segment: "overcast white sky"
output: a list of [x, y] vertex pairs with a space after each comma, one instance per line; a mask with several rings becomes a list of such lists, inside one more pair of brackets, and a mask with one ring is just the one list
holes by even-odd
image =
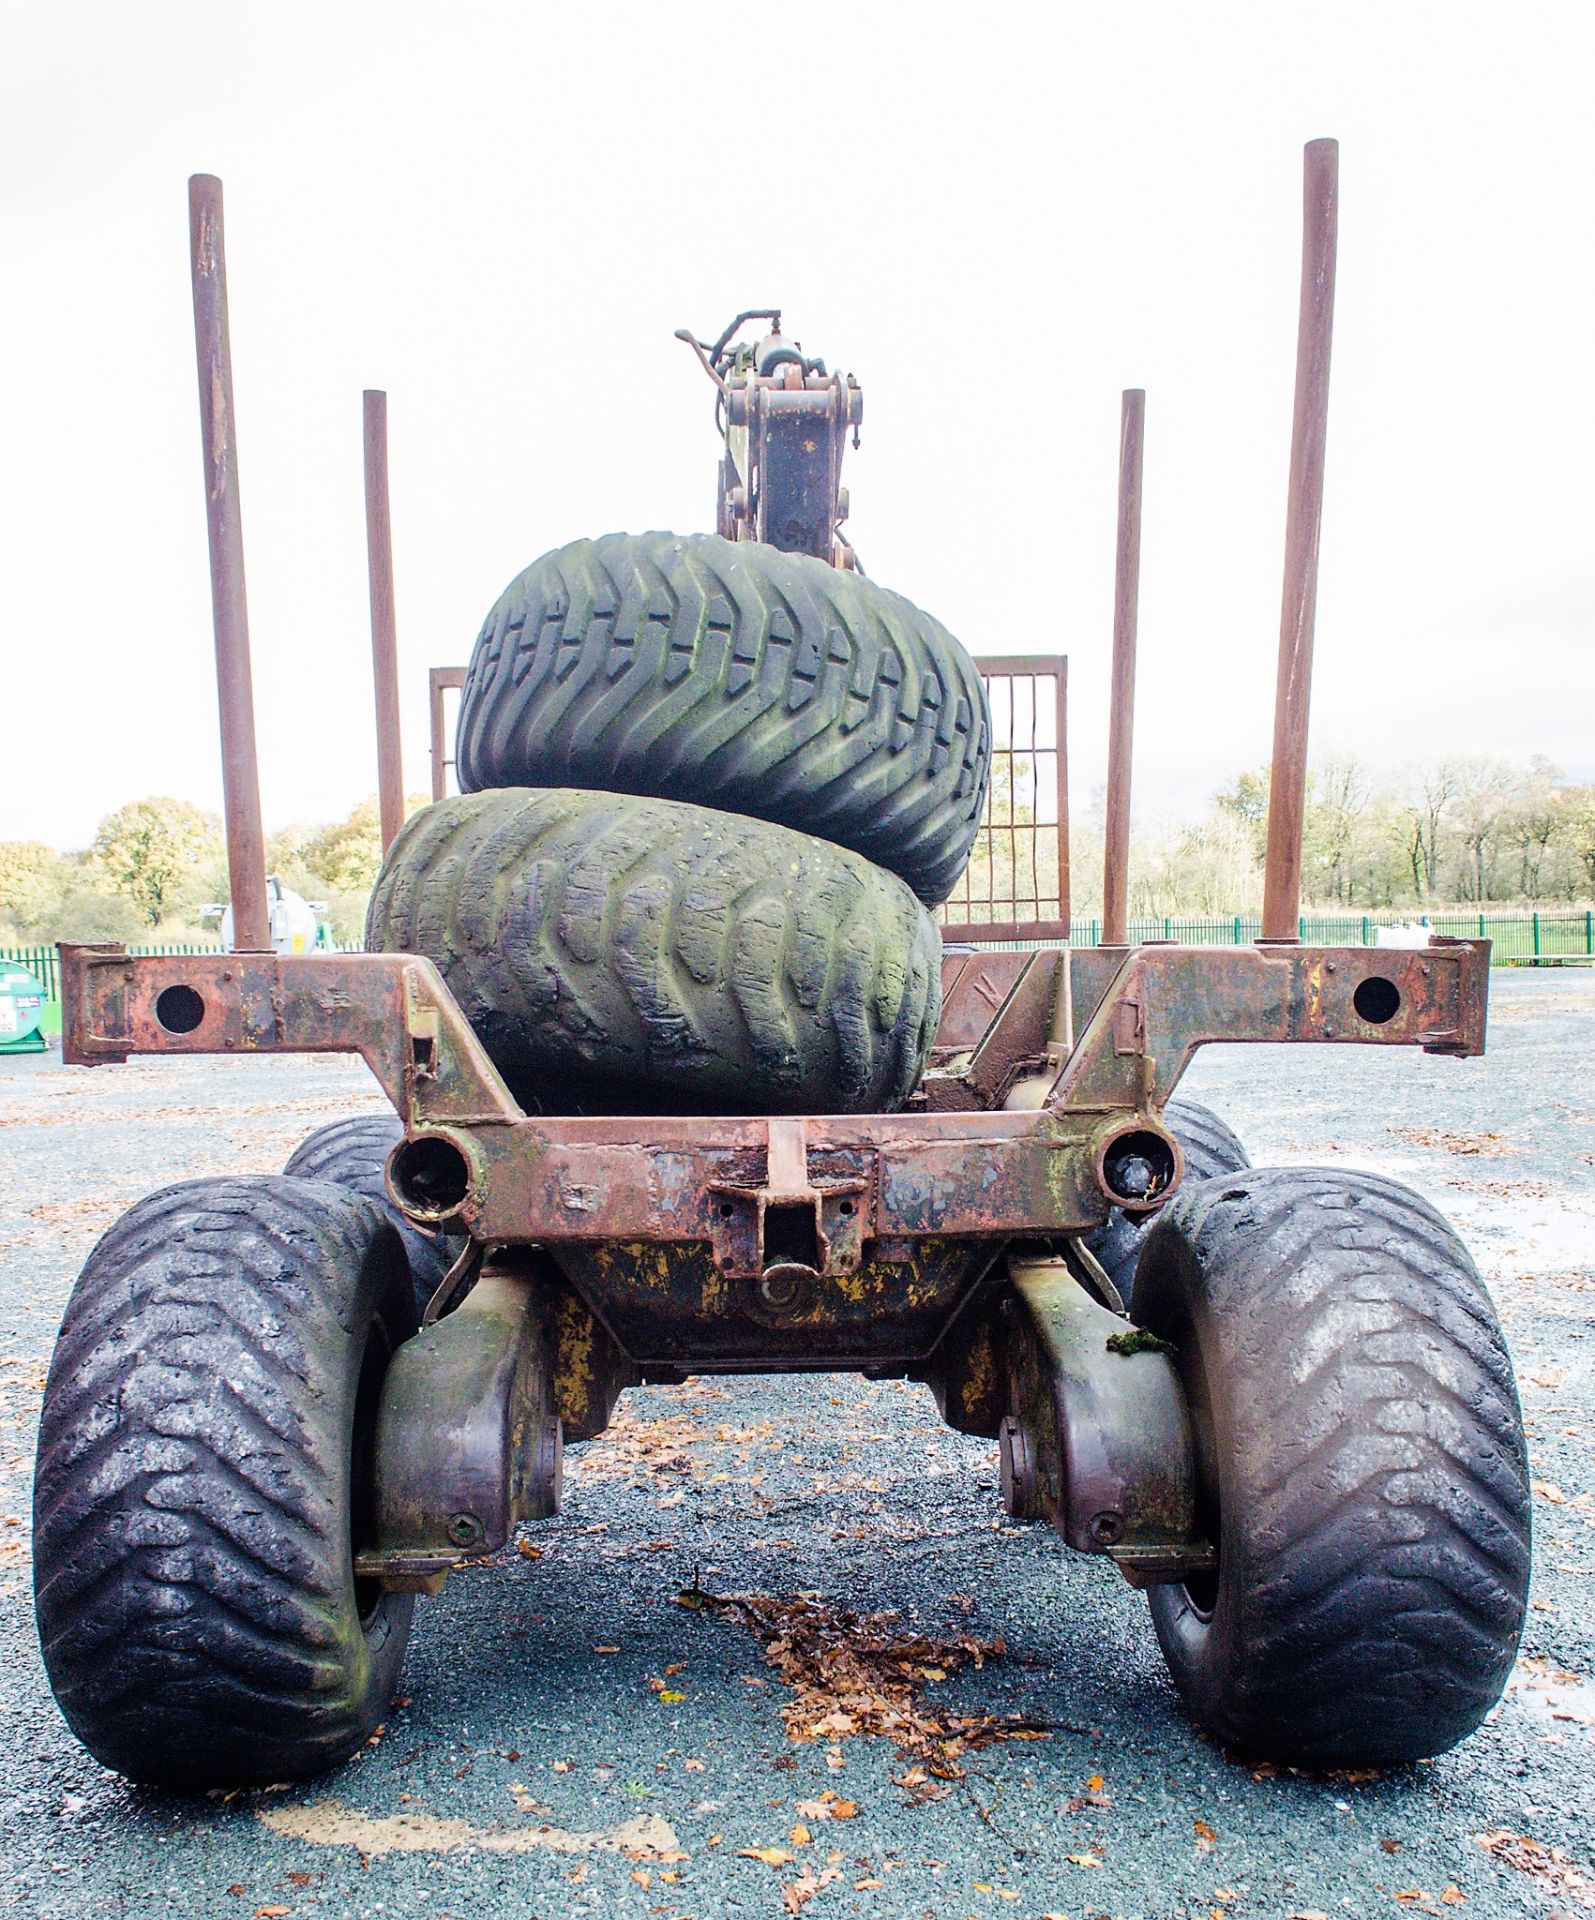
[[249, 592], [267, 824], [338, 817], [374, 786], [361, 470], [360, 389], [388, 389], [408, 785], [426, 785], [426, 668], [463, 659], [491, 600], [538, 553], [581, 533], [709, 525], [715, 457], [708, 384], [671, 331], [713, 332], [740, 306], [783, 304], [793, 334], [865, 383], [864, 449], [848, 458], [855, 538], [870, 573], [936, 612], [975, 652], [1068, 651], [1075, 806], [1103, 777], [1119, 390], [1148, 389], [1137, 811], [1184, 807], [1268, 752], [1299, 264], [1302, 143], [1339, 136], [1342, 222], [1313, 742], [1388, 764], [1447, 751], [1537, 754], [1595, 776], [1590, 8], [1571, 5], [783, 5], [90, 5], [0, 0], [0, 252], [5, 290], [0, 503], [0, 836], [84, 845], [107, 809], [153, 791], [220, 805], [187, 248], [186, 176], [224, 178]]

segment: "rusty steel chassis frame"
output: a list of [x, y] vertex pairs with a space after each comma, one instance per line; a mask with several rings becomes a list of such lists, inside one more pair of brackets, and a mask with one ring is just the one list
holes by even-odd
[[[1119, 1203], [1108, 1162], [1114, 1143], [1138, 1133], [1167, 1148], [1166, 1199], [1184, 1166], [1161, 1112], [1197, 1047], [1213, 1041], [1397, 1044], [1463, 1057], [1484, 1051], [1489, 942], [1439, 941], [1415, 952], [1277, 945], [948, 954], [938, 1040], [912, 1111], [883, 1115], [783, 1117], [554, 1117], [522, 1113], [432, 963], [408, 954], [131, 956], [118, 946], [63, 946], [64, 1060], [94, 1066], [145, 1053], [358, 1052], [367, 1062], [407, 1129], [387, 1168], [393, 1198], [420, 1227], [465, 1235], [465, 1251], [389, 1371], [378, 1435], [376, 1535], [356, 1564], [391, 1587], [433, 1590], [460, 1559], [502, 1545], [518, 1521], [557, 1510], [561, 1444], [599, 1434], [624, 1386], [709, 1372], [852, 1370], [929, 1382], [951, 1426], [1000, 1439], [1009, 1509], [1051, 1521], [1072, 1547], [1108, 1554], [1137, 1585], [1211, 1565], [1212, 1547], [1197, 1534], [1193, 1437], [1170, 1357], [1130, 1339], [1121, 1299], [1080, 1242]], [[400, 1164], [423, 1143], [459, 1169], [461, 1191], [433, 1202]], [[806, 1263], [773, 1229], [796, 1215], [806, 1237]]]

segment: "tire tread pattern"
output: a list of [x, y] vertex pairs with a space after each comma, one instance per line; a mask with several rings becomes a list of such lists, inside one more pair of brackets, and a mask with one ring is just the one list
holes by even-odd
[[939, 930], [902, 881], [839, 847], [768, 823], [674, 802], [573, 790], [506, 790], [450, 798], [413, 817], [391, 847], [370, 903], [365, 941], [372, 951], [413, 951], [432, 960], [517, 1096], [551, 1111], [853, 1112], [893, 1110], [917, 1085], [940, 1015]]
[[514, 786], [591, 788], [681, 800], [774, 821], [848, 847], [896, 872], [931, 906], [946, 898], [963, 870], [983, 815], [990, 773], [991, 728], [984, 686], [972, 659], [945, 628], [906, 599], [856, 574], [760, 544], [656, 532], [578, 540], [542, 557], [513, 581], [490, 612], [475, 645], [461, 696], [456, 769], [464, 792]]
[[1531, 1506], [1526, 1448], [1512, 1367], [1491, 1299], [1465, 1247], [1437, 1211], [1417, 1194], [1379, 1175], [1294, 1167], [1220, 1176], [1183, 1188], [1151, 1229], [1136, 1277], [1133, 1317], [1156, 1332], [1186, 1310], [1224, 1401], [1222, 1558], [1218, 1608], [1195, 1656], [1180, 1620], [1183, 1588], [1153, 1589], [1153, 1617], [1177, 1682], [1210, 1732], [1240, 1751], [1308, 1765], [1387, 1765], [1434, 1755], [1472, 1732], [1498, 1698], [1510, 1673], [1526, 1612]]
[[397, 1338], [414, 1329], [414, 1310], [397, 1236], [376, 1204], [341, 1187], [278, 1176], [191, 1181], [155, 1192], [116, 1221], [93, 1250], [71, 1295], [45, 1388], [35, 1489], [35, 1598], [46, 1669], [68, 1723], [97, 1757], [136, 1780], [172, 1786], [239, 1784], [319, 1771], [359, 1747], [386, 1708], [414, 1602], [385, 1595], [363, 1626], [352, 1602], [347, 1419], [367, 1314], [381, 1311]]

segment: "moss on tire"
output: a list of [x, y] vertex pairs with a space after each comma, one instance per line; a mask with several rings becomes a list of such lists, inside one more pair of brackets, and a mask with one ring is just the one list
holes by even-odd
[[368, 909], [367, 946], [373, 950], [416, 952], [432, 960], [518, 1098], [545, 1111], [859, 1112], [895, 1110], [918, 1082], [939, 1016], [939, 932], [903, 882], [848, 851], [762, 821], [658, 799], [560, 789], [508, 790], [455, 797], [412, 817], [389, 851]]
[[714, 536], [654, 532], [578, 540], [542, 557], [513, 581], [490, 612], [476, 643], [462, 696], [456, 753], [460, 785], [467, 791], [516, 786], [592, 788], [675, 799], [771, 820], [851, 848], [901, 876], [930, 905], [947, 898], [964, 867], [982, 816], [989, 776], [990, 725], [983, 685], [968, 653], [942, 625], [898, 594], [810, 557]]

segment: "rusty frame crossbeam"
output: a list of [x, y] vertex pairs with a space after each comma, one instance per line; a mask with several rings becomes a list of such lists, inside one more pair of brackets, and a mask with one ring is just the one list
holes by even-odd
[[[432, 963], [409, 954], [130, 956], [121, 947], [62, 947], [66, 1063], [98, 1065], [139, 1053], [357, 1052], [365, 1059], [414, 1138], [444, 1136], [461, 1157], [463, 1197], [436, 1215], [490, 1243], [708, 1242], [724, 1275], [757, 1273], [765, 1211], [779, 1204], [811, 1207], [826, 1268], [842, 1273], [859, 1264], [864, 1243], [1075, 1232], [1100, 1223], [1110, 1205], [1102, 1154], [1117, 1131], [1156, 1119], [1198, 1046], [1216, 1041], [1400, 1044], [1461, 1056], [1483, 1052], [1489, 943], [1457, 940], [1414, 951], [1318, 948], [1136, 948], [1092, 991], [1073, 980], [1068, 951], [969, 956], [949, 986], [943, 1081], [971, 1088], [956, 1110], [800, 1118], [526, 1116], [518, 1107]], [[1058, 997], [1069, 994], [1077, 1039], [1038, 1111], [1002, 1111], [1005, 1089], [1056, 1047]]]

